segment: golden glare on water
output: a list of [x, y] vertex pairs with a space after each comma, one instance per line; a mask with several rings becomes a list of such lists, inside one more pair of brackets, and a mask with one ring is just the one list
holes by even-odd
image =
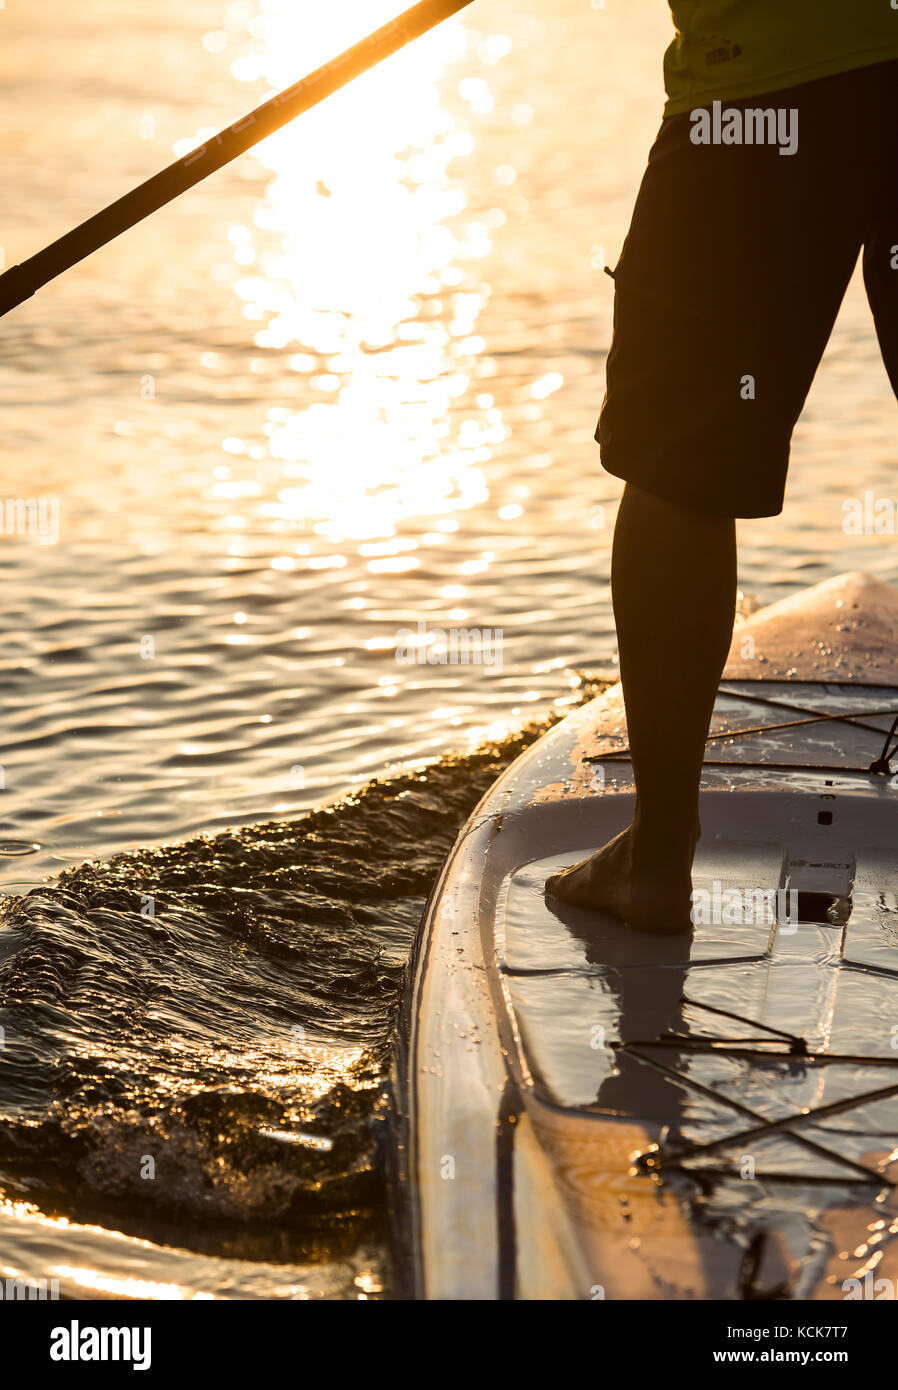
[[67, 1280], [81, 1289], [120, 1298], [175, 1301], [190, 1299], [202, 1301], [211, 1300], [211, 1295], [202, 1292], [191, 1293], [174, 1284], [164, 1284], [157, 1281], [134, 1278], [129, 1276], [117, 1277], [100, 1274], [97, 1270], [60, 1265], [52, 1267], [52, 1276]]
[[[430, 518], [476, 507], [489, 498], [482, 467], [507, 431], [491, 397], [478, 396], [474, 380], [492, 372], [475, 325], [490, 290], [479, 280], [478, 263], [491, 249], [490, 228], [482, 217], [465, 219], [466, 194], [451, 181], [450, 165], [476, 148], [470, 124], [491, 105], [487, 80], [458, 84], [458, 113], [445, 109], [439, 84], [467, 47], [464, 27], [448, 22], [259, 146], [255, 155], [273, 176], [249, 226], [232, 226], [228, 233], [235, 262], [246, 270], [235, 282], [258, 347], [285, 354], [296, 377], [300, 407], [273, 406], [259, 428], [267, 443], [228, 437], [222, 447], [235, 464], [216, 468], [215, 492], [280, 525], [304, 525], [332, 544], [393, 537], [405, 518]], [[261, 0], [245, 24], [260, 51], [231, 65], [234, 77], [281, 89], [396, 13], [396, 0], [347, 0], [318, 10], [311, 26], [306, 9], [287, 0]], [[399, 574], [417, 568], [415, 556], [385, 554], [367, 561], [371, 573]], [[304, 566], [344, 566], [345, 555], [304, 558]], [[490, 61], [504, 58], [511, 44], [499, 34], [491, 40]], [[240, 476], [240, 456], [252, 470]]]

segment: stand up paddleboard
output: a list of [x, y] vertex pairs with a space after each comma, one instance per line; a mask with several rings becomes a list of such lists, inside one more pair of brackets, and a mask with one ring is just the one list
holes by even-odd
[[407, 1296], [452, 1299], [844, 1299], [898, 1282], [898, 757], [888, 761], [898, 706], [898, 591], [861, 573], [840, 576], [760, 612], [737, 626], [706, 751], [700, 810], [703, 832], [694, 868], [694, 930], [665, 938], [632, 931], [612, 917], [562, 905], [544, 894], [546, 877], [590, 852], [630, 823], [634, 794], [621, 691], [618, 685], [556, 725], [506, 771], [469, 819], [444, 867], [425, 914], [412, 967], [394, 1086], [400, 1123], [397, 1240]]

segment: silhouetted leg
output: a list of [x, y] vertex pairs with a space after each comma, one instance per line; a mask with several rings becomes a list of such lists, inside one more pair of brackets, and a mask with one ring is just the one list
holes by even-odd
[[628, 484], [622, 497], [614, 535], [612, 586], [629, 741], [637, 791], [634, 823], [584, 862], [550, 878], [546, 888], [564, 901], [614, 912], [631, 925], [656, 932], [689, 927], [692, 858], [699, 833], [698, 794], [703, 753], [718, 684], [731, 642], [735, 609], [736, 581], [735, 521], [677, 506]]

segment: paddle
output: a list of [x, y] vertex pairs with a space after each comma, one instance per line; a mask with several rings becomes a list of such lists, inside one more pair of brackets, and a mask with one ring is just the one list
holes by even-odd
[[29, 258], [0, 275], [0, 317], [33, 295], [38, 289], [298, 116], [469, 4], [473, 0], [422, 0], [295, 84], [274, 97]]

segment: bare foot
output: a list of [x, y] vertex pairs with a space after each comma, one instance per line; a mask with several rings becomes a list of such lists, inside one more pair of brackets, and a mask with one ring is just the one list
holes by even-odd
[[654, 854], [634, 853], [632, 826], [628, 827], [587, 859], [548, 878], [545, 890], [563, 902], [614, 914], [630, 927], [657, 933], [674, 933], [691, 930], [691, 868], [694, 846], [674, 858], [668, 849]]

